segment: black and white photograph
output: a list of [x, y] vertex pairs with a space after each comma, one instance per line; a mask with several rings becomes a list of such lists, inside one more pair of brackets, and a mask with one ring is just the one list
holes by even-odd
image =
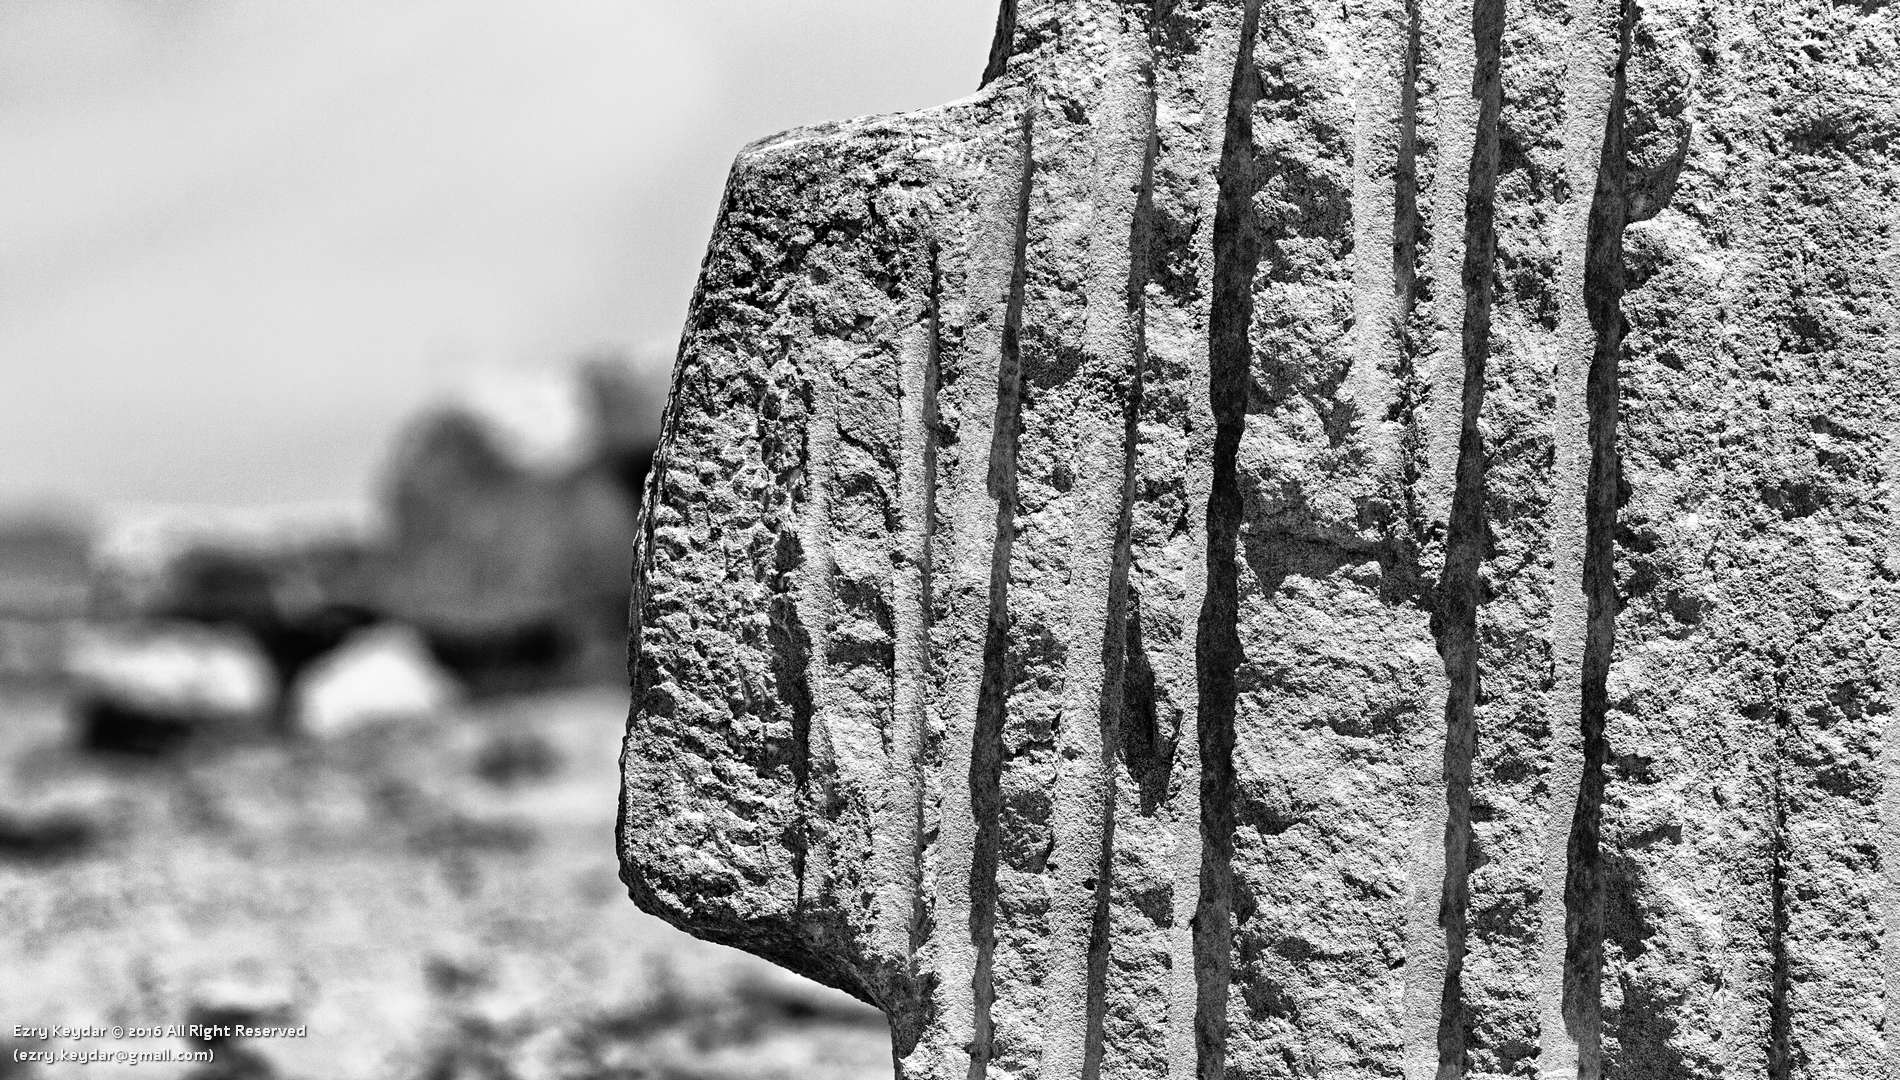
[[0, 0], [0, 1080], [1880, 1080], [1900, 1072], [1900, 12], [1879, 0], [245, 0]]

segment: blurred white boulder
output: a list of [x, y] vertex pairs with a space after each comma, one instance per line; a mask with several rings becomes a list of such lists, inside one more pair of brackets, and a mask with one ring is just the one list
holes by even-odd
[[67, 657], [67, 673], [84, 743], [92, 749], [157, 754], [202, 733], [262, 729], [278, 702], [278, 687], [272, 667], [252, 638], [238, 630], [189, 623], [161, 622], [91, 626], [76, 630]]
[[455, 703], [463, 694], [458, 682], [436, 662], [418, 633], [406, 627], [383, 625], [357, 632], [337, 649], [313, 664], [293, 688], [293, 718], [298, 731], [320, 738], [337, 736], [372, 724], [422, 719], [438, 714]]
[[187, 719], [254, 720], [265, 717], [275, 703], [276, 689], [269, 665], [255, 643], [243, 632], [182, 622], [155, 622], [146, 624], [92, 626], [78, 629], [68, 653], [68, 677], [81, 693], [139, 709]]

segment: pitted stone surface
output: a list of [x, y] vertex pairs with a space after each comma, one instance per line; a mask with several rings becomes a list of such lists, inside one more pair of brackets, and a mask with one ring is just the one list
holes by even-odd
[[897, 1069], [907, 1077], [1865, 1078], [1900, 1067], [1900, 730], [1893, 727], [1897, 228], [1900, 20], [1885, 6], [1527, 0], [1354, 0], [1344, 3], [1006, 3], [983, 89], [940, 109], [796, 131], [747, 147], [735, 167], [684, 338], [638, 541], [620, 856], [634, 900], [679, 925], [855, 993], [890, 1016]]

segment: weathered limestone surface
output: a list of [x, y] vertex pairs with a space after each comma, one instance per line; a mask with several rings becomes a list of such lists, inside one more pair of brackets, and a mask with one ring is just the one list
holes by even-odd
[[1892, 719], [1900, 258], [1894, 140], [1900, 133], [1900, 20], [1888, 6], [1731, 0], [1348, 0], [1344, 2], [1006, 3], [982, 91], [941, 109], [796, 131], [747, 147], [734, 170], [682, 345], [638, 544], [620, 855], [634, 900], [679, 925], [853, 992], [888, 1013], [905, 1077], [1391, 1077], [1872, 1078], [1900, 1071], [1900, 732]]

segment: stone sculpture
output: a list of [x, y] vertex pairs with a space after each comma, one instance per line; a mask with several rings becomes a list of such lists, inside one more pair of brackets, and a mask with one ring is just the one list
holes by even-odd
[[1006, 3], [981, 92], [938, 109], [799, 130], [749, 146], [736, 163], [684, 336], [638, 542], [620, 855], [635, 902], [685, 928], [850, 991], [886, 1011], [905, 1077], [1871, 1077], [1892, 1075], [1900, 1048], [1900, 732], [1893, 725], [1896, 200], [1900, 20], [1887, 5], [1749, 0], [1072, 1]]

